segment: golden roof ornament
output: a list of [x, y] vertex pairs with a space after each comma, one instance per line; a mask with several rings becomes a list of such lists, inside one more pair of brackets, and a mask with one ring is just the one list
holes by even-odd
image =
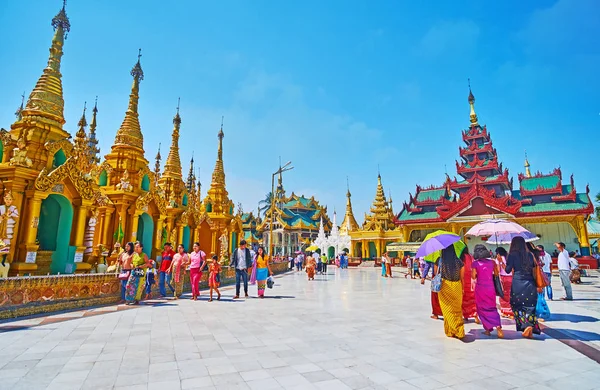
[[95, 104], [92, 113], [93, 113], [92, 120], [90, 126], [90, 131], [88, 137], [88, 144], [90, 163], [93, 165], [100, 163], [100, 159], [98, 156], [101, 150], [97, 147], [98, 141], [96, 137], [97, 119], [97, 112], [98, 114], [97, 103], [98, 97], [96, 96], [95, 100]]
[[474, 108], [475, 98], [473, 94], [472, 93], [470, 83], [470, 79], [468, 79], [469, 89], [469, 93], [468, 100], [470, 107], [470, 118], [471, 126], [478, 126], [478, 119]]
[[17, 119], [17, 121], [20, 121], [22, 118], [22, 114], [24, 107], [24, 102], [25, 92], [22, 92], [24, 93], [20, 96], [22, 97], [21, 103], [19, 107], [15, 113], [15, 115]]
[[222, 117], [221, 127], [218, 136], [219, 142], [217, 159], [215, 165], [212, 177], [211, 190], [214, 186], [214, 188], [220, 187], [224, 188], [225, 184], [225, 176], [223, 164], [223, 140], [224, 136], [223, 127], [223, 121], [224, 117]]
[[30, 168], [33, 166], [32, 161], [27, 155], [27, 150], [25, 138], [21, 136], [18, 140], [15, 147], [12, 152], [12, 156], [9, 161], [9, 165], [14, 166], [18, 166]]
[[160, 177], [160, 170], [161, 160], [162, 158], [160, 153], [161, 143], [159, 143], [157, 154], [155, 158], [155, 167], [154, 171], [155, 175], [155, 179], [157, 182]]
[[143, 137], [139, 122], [138, 106], [139, 96], [139, 84], [144, 78], [144, 74], [140, 64], [141, 54], [141, 49], [139, 49], [137, 61], [130, 73], [133, 79], [129, 101], [128, 108], [125, 114], [125, 117], [118, 131], [112, 148], [120, 146], [125, 146], [131, 148], [137, 149], [137, 151], [143, 153]]
[[33, 116], [38, 116], [46, 119], [52, 122], [58, 127], [62, 128], [65, 122], [64, 115], [64, 103], [60, 70], [61, 60], [63, 54], [62, 47], [70, 29], [70, 22], [66, 14], [66, 0], [64, 0], [62, 9], [59, 12], [52, 20], [52, 26], [55, 32], [52, 41], [48, 63], [37, 83], [30, 95], [24, 110], [22, 112], [22, 117]]
[[172, 140], [168, 156], [166, 160], [163, 176], [166, 177], [179, 180], [182, 180], [182, 168], [180, 159], [178, 141], [179, 143], [181, 118], [179, 112], [180, 103], [180, 99], [178, 97], [178, 103], [175, 115], [173, 119], [173, 123]]
[[525, 165], [524, 163], [525, 171], [525, 177], [530, 178], [532, 177], [530, 169], [530, 164], [527, 157], [527, 152], [525, 152]]
[[359, 230], [359, 226], [354, 216], [351, 201], [351, 193], [349, 187], [349, 182], [347, 177], [347, 201], [345, 215], [341, 225], [340, 226], [340, 232], [345, 233], [352, 231]]

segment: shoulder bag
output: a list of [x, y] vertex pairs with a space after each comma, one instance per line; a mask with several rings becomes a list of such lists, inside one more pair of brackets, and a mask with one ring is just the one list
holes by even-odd
[[496, 296], [500, 297], [504, 297], [504, 293], [498, 270], [499, 266], [495, 264], [493, 275], [493, 281], [496, 294]]
[[437, 293], [441, 290], [442, 280], [441, 276], [442, 262], [442, 258], [440, 257], [438, 268], [438, 272], [434, 277], [431, 282], [431, 291]]

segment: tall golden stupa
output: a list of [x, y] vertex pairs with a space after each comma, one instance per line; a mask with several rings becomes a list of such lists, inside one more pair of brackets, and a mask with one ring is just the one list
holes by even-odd
[[98, 107], [94, 106], [91, 125], [88, 133], [85, 104], [74, 138], [65, 128], [64, 105], [60, 68], [64, 44], [71, 27], [64, 5], [52, 21], [54, 31], [47, 65], [26, 102], [17, 112], [17, 119], [8, 130], [0, 129], [0, 192], [2, 200], [0, 210], [0, 258], [10, 264], [10, 275], [88, 272], [106, 256], [110, 262], [119, 251], [113, 251], [115, 244], [138, 240], [144, 244], [144, 252], [155, 258], [160, 255], [164, 242], [183, 243], [186, 249], [199, 240], [202, 250], [226, 256], [236, 245], [242, 229], [240, 215], [236, 214], [226, 189], [223, 165], [223, 126], [218, 133], [219, 145], [211, 186], [205, 199], [201, 201], [200, 186], [193, 172], [193, 162], [186, 182], [183, 177], [178, 145], [182, 122], [178, 107], [174, 118], [170, 149], [162, 173], [160, 151], [156, 157], [154, 171], [145, 156], [143, 133], [139, 122], [138, 105], [141, 83], [144, 79], [141, 61], [141, 49], [130, 73], [133, 79], [126, 113], [109, 152], [102, 161], [98, 155], [96, 132]]

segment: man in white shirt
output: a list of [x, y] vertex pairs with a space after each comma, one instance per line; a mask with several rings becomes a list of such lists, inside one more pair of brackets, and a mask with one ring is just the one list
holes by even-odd
[[550, 283], [546, 288], [546, 293], [549, 300], [553, 300], [553, 293], [551, 283], [551, 277], [552, 275], [551, 270], [552, 262], [552, 258], [549, 253], [545, 252], [545, 249], [543, 245], [540, 245], [537, 247], [540, 252], [540, 259], [543, 263], [542, 273], [544, 272], [547, 278]]
[[571, 267], [569, 253], [566, 251], [564, 242], [559, 242], [555, 244], [559, 253], [558, 256], [558, 267], [560, 275], [561, 282], [565, 290], [566, 296], [560, 300], [572, 300], [572, 289], [570, 279]]

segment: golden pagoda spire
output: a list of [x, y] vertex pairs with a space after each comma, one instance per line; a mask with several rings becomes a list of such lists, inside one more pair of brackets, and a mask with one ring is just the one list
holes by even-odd
[[195, 179], [196, 179], [194, 175], [194, 162], [193, 153], [190, 162], [190, 168], [188, 174], [186, 186], [189, 192], [193, 191]]
[[[165, 165], [163, 176], [166, 177], [179, 180], [183, 180], [182, 177], [182, 168], [180, 159], [178, 141], [179, 141], [180, 131], [181, 118], [179, 112], [180, 100], [178, 97], [178, 104], [176, 110], [176, 114], [173, 119], [174, 127], [172, 133], [172, 140], [167, 159]], [[192, 165], [191, 169], [193, 169], [193, 157], [192, 160]]]
[[468, 79], [469, 87], [469, 93], [468, 100], [470, 107], [470, 118], [471, 126], [477, 126], [478, 124], [478, 119], [474, 108], [475, 98], [473, 94], [472, 93], [470, 83], [470, 79]]
[[20, 96], [22, 97], [21, 103], [19, 107], [15, 113], [15, 115], [17, 119], [17, 121], [20, 121], [22, 118], [22, 114], [24, 107], [24, 102], [25, 92], [22, 92], [24, 93]]
[[154, 171], [156, 180], [158, 180], [160, 177], [160, 169], [161, 161], [162, 157], [160, 152], [161, 144], [160, 142], [159, 144], [157, 154], [155, 158], [155, 167]]
[[41, 117], [49, 121], [54, 125], [60, 128], [64, 125], [65, 121], [63, 113], [64, 109], [64, 103], [60, 70], [61, 60], [63, 53], [62, 48], [65, 40], [70, 29], [70, 22], [66, 14], [66, 0], [64, 0], [62, 9], [58, 13], [52, 20], [52, 25], [55, 31], [50, 49], [50, 53], [47, 66], [38, 80], [30, 95], [24, 110], [22, 110], [22, 116], [26, 117], [30, 116]]
[[532, 177], [530, 169], [530, 164], [527, 157], [527, 152], [525, 152], [525, 165], [524, 163], [525, 171], [525, 177], [530, 178]]
[[365, 226], [369, 229], [387, 229], [393, 226], [393, 215], [389, 207], [388, 202], [386, 199], [382, 183], [380, 174], [378, 174], [378, 179], [376, 195], [370, 210], [370, 215], [367, 215], [365, 221]]
[[351, 201], [351, 193], [349, 189], [349, 183], [347, 177], [347, 201], [345, 215], [341, 225], [340, 226], [340, 232], [346, 234], [350, 231], [354, 231], [359, 230], [359, 227], [354, 216]]
[[143, 153], [143, 137], [139, 122], [138, 106], [139, 94], [139, 84], [144, 78], [144, 74], [140, 64], [141, 54], [141, 49], [139, 49], [138, 58], [137, 62], [132, 69], [130, 73], [133, 79], [129, 101], [128, 108], [125, 114], [125, 117], [116, 135], [112, 150], [116, 147], [123, 146], [136, 149], [136, 151]]
[[85, 127], [87, 126], [87, 122], [85, 114], [87, 108], [86, 106], [86, 102], [84, 102], [84, 106], [82, 115], [78, 123], [79, 128], [76, 134], [75, 141], [76, 143], [82, 140], [86, 142], [86, 136]]
[[223, 121], [224, 117], [222, 117], [221, 127], [218, 135], [219, 143], [218, 150], [218, 154], [215, 166], [212, 177], [211, 188], [221, 188], [225, 189], [225, 176], [223, 164], [223, 155], [222, 157], [223, 149], [223, 140], [224, 136], [223, 127]]
[[83, 173], [87, 173], [90, 167], [91, 163], [89, 156], [89, 147], [88, 138], [85, 129], [87, 125], [87, 122], [85, 114], [86, 112], [86, 102], [84, 102], [84, 106], [82, 115], [78, 123], [78, 130], [75, 135], [74, 142], [74, 154], [76, 158], [77, 164], [77, 169]]
[[94, 107], [92, 111], [93, 113], [92, 120], [90, 126], [90, 130], [88, 138], [88, 144], [90, 160], [91, 164], [97, 164], [100, 162], [100, 158], [98, 156], [101, 150], [97, 147], [98, 141], [96, 137], [97, 119], [97, 114], [98, 110], [97, 107], [97, 103], [98, 97], [96, 95], [95, 103]]

